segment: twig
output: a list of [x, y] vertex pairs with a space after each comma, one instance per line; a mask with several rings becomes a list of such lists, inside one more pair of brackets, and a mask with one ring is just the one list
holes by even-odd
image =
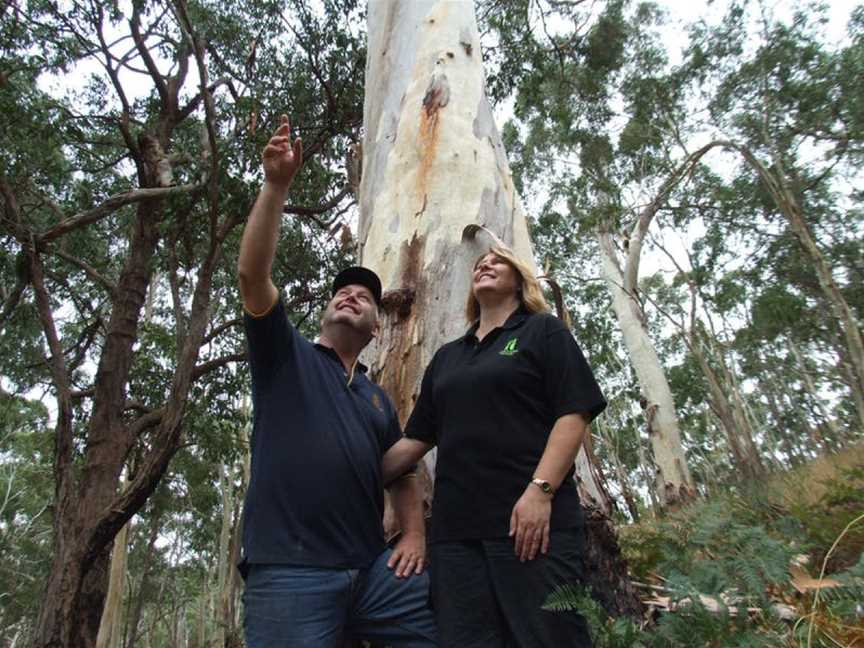
[[[820, 597], [821, 587], [819, 587], [823, 581], [828, 561], [841, 540], [856, 524], [864, 520], [864, 513], [850, 522], [839, 535], [835, 540], [825, 557], [823, 561], [813, 602], [809, 616], [813, 617]], [[811, 619], [808, 630], [807, 648], [812, 648], [812, 639], [814, 624], [812, 618]]]

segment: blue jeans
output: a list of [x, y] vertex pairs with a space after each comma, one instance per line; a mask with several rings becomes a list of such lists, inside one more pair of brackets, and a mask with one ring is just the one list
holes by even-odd
[[433, 615], [429, 607], [429, 581], [426, 573], [399, 579], [386, 565], [392, 550], [386, 549], [368, 569], [331, 569], [277, 565], [250, 565], [243, 597], [244, 609], [244, 628], [247, 648], [288, 648], [312, 646], [319, 648], [340, 648], [346, 639], [362, 639], [384, 643], [395, 648], [433, 648], [437, 646], [437, 632]]

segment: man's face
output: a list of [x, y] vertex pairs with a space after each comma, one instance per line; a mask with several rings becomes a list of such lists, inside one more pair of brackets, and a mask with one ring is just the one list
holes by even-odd
[[342, 324], [373, 337], [378, 333], [378, 309], [371, 291], [364, 286], [357, 284], [350, 284], [339, 289], [327, 305], [322, 321], [322, 325]]

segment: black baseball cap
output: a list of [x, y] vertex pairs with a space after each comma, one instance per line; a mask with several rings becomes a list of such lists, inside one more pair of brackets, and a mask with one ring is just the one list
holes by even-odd
[[380, 306], [382, 294], [382, 285], [380, 280], [376, 273], [369, 269], [361, 266], [353, 266], [344, 269], [338, 273], [333, 282], [332, 289], [332, 295], [345, 286], [354, 284], [361, 285], [369, 289], [372, 294], [376, 304]]

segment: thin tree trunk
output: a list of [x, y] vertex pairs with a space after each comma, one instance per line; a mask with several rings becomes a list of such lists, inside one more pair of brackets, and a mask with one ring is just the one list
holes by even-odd
[[636, 499], [633, 493], [633, 490], [628, 477], [617, 455], [614, 451], [612, 455], [617, 478], [622, 491], [622, 496], [624, 499], [629, 513], [633, 522], [637, 524], [640, 520], [640, 516]]
[[[691, 332], [691, 342], [689, 347], [706, 380], [710, 395], [710, 404], [724, 430], [734, 465], [749, 479], [755, 479], [762, 475], [764, 470], [749, 431], [749, 423], [741, 416], [736, 416], [735, 406], [726, 395], [735, 391], [735, 387], [723, 382], [711, 366], [700, 343], [697, 332]], [[745, 437], [749, 437], [749, 443]]]
[[[237, 565], [239, 555], [241, 524], [241, 512], [239, 498], [234, 497], [232, 480], [221, 467], [220, 472], [220, 481], [223, 497], [223, 519], [220, 537], [220, 549], [215, 619], [217, 629], [213, 644], [219, 648], [224, 648], [233, 644], [237, 637], [236, 605], [235, 601], [239, 587]], [[241, 473], [242, 482], [240, 492], [244, 492], [247, 484], [245, 467]]]
[[217, 569], [217, 589], [219, 600], [219, 612], [216, 619], [216, 631], [213, 643], [220, 648], [224, 648], [226, 641], [226, 633], [229, 620], [226, 618], [225, 609], [228, 588], [227, 586], [231, 576], [230, 571], [235, 567], [230, 564], [231, 556], [231, 534], [234, 521], [235, 508], [233, 498], [233, 485], [227, 475], [225, 466], [220, 462], [219, 467], [219, 481], [222, 498], [222, 521], [220, 535]]
[[755, 433], [747, 414], [745, 401], [734, 373], [727, 362], [722, 348], [718, 348], [715, 339], [708, 338], [705, 333], [709, 346], [714, 349], [716, 357], [720, 366], [726, 390], [731, 398], [729, 400], [732, 416], [745, 448], [747, 455], [747, 460], [753, 470], [754, 476], [758, 477], [766, 471], [761, 458], [761, 454], [755, 440]]
[[674, 399], [663, 368], [644, 323], [645, 315], [635, 296], [624, 289], [624, 275], [619, 265], [611, 234], [604, 232], [598, 232], [604, 279], [612, 297], [612, 304], [622, 332], [622, 336], [639, 383], [645, 403], [643, 407], [657, 471], [655, 489], [662, 507], [674, 506], [694, 496], [694, 488], [683, 450], [674, 403]]
[[[120, 633], [122, 610], [122, 604], [126, 573], [129, 527], [131, 523], [127, 523], [115, 537], [111, 557], [108, 588], [104, 608], [96, 641], [96, 648], [116, 648], [120, 643]], [[121, 483], [121, 489], [125, 489], [129, 481], [124, 477]]]
[[[826, 409], [822, 397], [819, 393], [815, 383], [807, 365], [806, 361], [797, 344], [791, 338], [787, 338], [789, 346], [799, 368], [804, 386], [821, 418], [829, 429], [832, 440], [836, 443], [840, 440], [840, 433], [833, 418]], [[825, 447], [825, 451], [833, 448]]]
[[757, 351], [758, 367], [758, 393], [764, 396], [766, 404], [773, 420], [768, 429], [773, 430], [776, 437], [779, 441], [788, 460], [788, 465], [792, 466], [800, 464], [804, 459], [801, 455], [799, 450], [793, 442], [787, 423], [787, 418], [782, 406], [778, 401], [776, 390], [778, 383], [782, 383], [782, 381], [766, 379], [766, 374], [773, 371], [772, 367], [765, 360], [761, 352]]
[[155, 557], [155, 546], [160, 526], [161, 514], [161, 501], [157, 493], [152, 507], [148, 542], [142, 562], [141, 575], [141, 580], [138, 590], [138, 594], [134, 600], [134, 605], [129, 622], [130, 631], [125, 648], [135, 648], [138, 637], [147, 588], [151, 573], [152, 564]]
[[[412, 408], [424, 370], [436, 349], [464, 332], [467, 325], [460, 317], [468, 294], [471, 264], [497, 237], [524, 259], [533, 264], [532, 247], [524, 214], [512, 181], [508, 162], [486, 95], [481, 51], [472, 2], [439, 0], [370, 0], [368, 7], [368, 35], [362, 176], [359, 192], [360, 214], [359, 231], [360, 259], [379, 273], [385, 288], [381, 334], [369, 352], [373, 376], [391, 396], [403, 422]], [[639, 609], [638, 597], [629, 585], [606, 511], [612, 504], [605, 501], [596, 522], [589, 530], [595, 570], [601, 570], [599, 555], [604, 552], [609, 561], [602, 566], [610, 609], [629, 612]], [[468, 225], [483, 225], [495, 238], [484, 232], [462, 237]], [[426, 456], [426, 467], [434, 474], [435, 451]], [[579, 475], [584, 483], [597, 481], [591, 470]], [[602, 498], [602, 483], [592, 488]], [[590, 458], [576, 464], [590, 467]]]
[[[864, 342], [858, 322], [835, 280], [830, 266], [825, 259], [811, 233], [802, 209], [786, 181], [783, 163], [776, 155], [771, 169], [766, 168], [749, 149], [736, 145], [735, 148], [739, 151], [750, 166], [756, 171], [770, 193], [781, 213], [789, 221], [790, 228], [808, 257], [816, 274], [824, 296], [842, 332], [853, 370], [854, 379], [850, 387], [856, 394], [856, 403], [864, 403]], [[864, 418], [864, 411], [859, 411], [859, 416]]]

